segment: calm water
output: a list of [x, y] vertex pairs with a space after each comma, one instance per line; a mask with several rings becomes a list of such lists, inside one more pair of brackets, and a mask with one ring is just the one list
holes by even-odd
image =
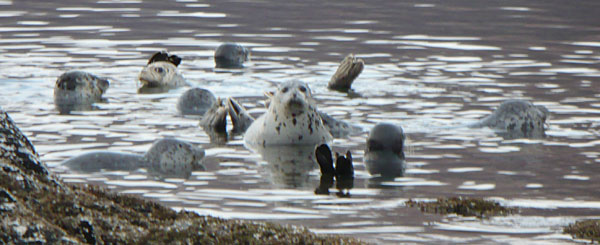
[[[48, 2], [0, 0], [0, 103], [32, 141], [45, 162], [67, 182], [87, 182], [157, 200], [176, 209], [185, 209], [221, 217], [260, 220], [307, 226], [317, 233], [349, 234], [378, 243], [554, 243], [577, 242], [562, 233], [562, 226], [580, 219], [600, 216], [600, 4], [596, 1], [336, 1], [235, 1], [201, 2], [192, 0], [170, 1], [52, 1]], [[307, 168], [299, 178], [287, 179], [282, 168], [265, 162], [260, 155], [245, 149], [239, 136], [225, 145], [213, 145], [198, 125], [198, 118], [177, 116], [175, 101], [188, 87], [162, 94], [138, 95], [136, 77], [152, 53], [164, 49], [184, 58], [180, 70], [192, 85], [207, 88], [222, 97], [236, 96], [255, 116], [263, 112], [263, 92], [273, 90], [282, 80], [299, 79], [309, 82], [323, 111], [361, 127], [365, 131], [333, 142], [336, 151], [351, 150], [355, 159], [356, 177], [350, 198], [313, 195], [320, 176], [319, 170]], [[144, 153], [155, 139], [170, 136], [194, 142], [207, 150], [206, 171], [193, 172], [189, 179], [161, 179], [148, 176], [144, 169], [132, 172], [114, 171], [86, 174], [72, 172], [59, 165], [69, 157], [95, 150]], [[478, 120], [508, 98], [526, 98], [547, 107], [552, 112], [546, 138], [505, 140], [488, 129], [470, 130], [455, 126]], [[384, 182], [371, 179], [362, 162], [366, 133], [375, 123], [382, 121], [400, 124], [408, 135], [407, 176]], [[52, 91], [57, 76], [74, 68], [110, 78], [112, 84], [98, 110], [60, 116], [53, 106]], [[490, 198], [521, 209], [519, 214], [482, 220], [453, 216], [426, 214], [403, 204], [408, 198], [425, 199], [457, 195]], [[326, 84], [345, 54], [354, 53], [368, 64], [352, 88], [361, 96], [353, 97], [326, 89]], [[215, 70], [212, 55], [217, 45], [228, 40], [240, 43], [252, 49], [252, 61], [242, 70]]]

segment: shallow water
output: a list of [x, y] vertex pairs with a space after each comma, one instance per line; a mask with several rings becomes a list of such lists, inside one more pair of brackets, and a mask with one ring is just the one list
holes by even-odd
[[[599, 3], [592, 1], [565, 3], [561, 1], [426, 1], [349, 1], [325, 3], [318, 1], [223, 1], [212, 3], [193, 1], [59, 1], [42, 3], [0, 0], [0, 104], [33, 142], [44, 161], [67, 182], [99, 184], [123, 193], [130, 193], [157, 200], [169, 206], [222, 217], [273, 221], [285, 224], [304, 225], [319, 233], [347, 234], [378, 243], [559, 243], [576, 242], [562, 232], [562, 227], [576, 220], [600, 216], [600, 74]], [[323, 111], [361, 127], [364, 132], [333, 142], [336, 151], [351, 150], [357, 172], [350, 199], [312, 194], [320, 179], [318, 169], [304, 170], [298, 178], [286, 178], [285, 169], [263, 161], [258, 154], [245, 149], [239, 136], [225, 145], [214, 145], [198, 126], [198, 118], [179, 116], [175, 108], [176, 100], [187, 88], [176, 89], [162, 94], [138, 95], [136, 77], [153, 52], [165, 49], [183, 58], [180, 71], [192, 85], [209, 89], [221, 97], [236, 96], [255, 116], [263, 112], [263, 92], [273, 90], [279, 82], [298, 78], [309, 83]], [[194, 171], [189, 179], [162, 179], [149, 176], [146, 171], [109, 171], [87, 174], [72, 172], [59, 165], [67, 158], [90, 151], [104, 150], [143, 154], [155, 139], [172, 136], [195, 143], [207, 149], [206, 171]], [[460, 126], [487, 115], [504, 100], [519, 97], [547, 107], [552, 112], [545, 139], [504, 139], [488, 129], [467, 129]], [[408, 135], [407, 175], [391, 181], [377, 181], [365, 171], [362, 156], [367, 132], [377, 121], [400, 124]], [[105, 96], [109, 102], [97, 104], [99, 110], [59, 115], [53, 104], [52, 91], [56, 77], [74, 68], [110, 78], [111, 86]], [[490, 198], [508, 206], [521, 207], [519, 214], [482, 220], [462, 217], [424, 214], [403, 204], [409, 198], [425, 200], [457, 195]], [[366, 67], [353, 86], [359, 97], [326, 90], [326, 84], [345, 54], [352, 53], [365, 60]], [[242, 70], [214, 69], [213, 52], [218, 43], [235, 41], [252, 49], [252, 61]]]

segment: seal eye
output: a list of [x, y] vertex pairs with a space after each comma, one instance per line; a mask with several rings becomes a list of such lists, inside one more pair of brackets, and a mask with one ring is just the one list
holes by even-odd
[[155, 71], [159, 73], [163, 73], [164, 71], [164, 69], [160, 67], [155, 68]]
[[283, 93], [286, 93], [288, 91], [288, 87], [284, 87], [282, 90]]
[[299, 89], [302, 93], [305, 93], [307, 91], [306, 87], [302, 86], [300, 86]]

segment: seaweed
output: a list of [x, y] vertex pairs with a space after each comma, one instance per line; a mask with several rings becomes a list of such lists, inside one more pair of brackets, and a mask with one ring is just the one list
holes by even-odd
[[581, 239], [590, 239], [592, 243], [600, 241], [600, 219], [590, 219], [586, 220], [581, 220], [567, 226], [562, 231], [569, 234], [574, 238]]
[[506, 215], [514, 213], [518, 210], [514, 208], [509, 208], [501, 206], [499, 203], [479, 198], [461, 197], [453, 197], [449, 198], [439, 198], [433, 202], [421, 202], [410, 199], [406, 202], [407, 206], [412, 207], [418, 207], [422, 212], [444, 214], [456, 214], [464, 216], [475, 216], [479, 218], [482, 218], [499, 215]]

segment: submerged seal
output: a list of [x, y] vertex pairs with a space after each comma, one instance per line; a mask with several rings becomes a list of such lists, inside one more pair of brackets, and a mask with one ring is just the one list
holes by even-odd
[[129, 171], [141, 168], [147, 168], [149, 173], [158, 175], [162, 177], [181, 177], [188, 178], [194, 169], [202, 169], [201, 161], [205, 154], [204, 150], [184, 141], [170, 138], [166, 138], [156, 141], [148, 151], [144, 155], [110, 152], [93, 152], [84, 154], [65, 161], [62, 165], [76, 171], [89, 172], [97, 172], [101, 170], [124, 170]]
[[224, 43], [219, 46], [216, 50], [214, 56], [215, 63], [217, 68], [242, 68], [244, 62], [249, 60], [250, 53], [248, 49], [238, 44], [234, 43]]
[[102, 101], [102, 96], [109, 87], [109, 82], [108, 80], [83, 71], [69, 71], [60, 75], [56, 81], [54, 89], [54, 102], [57, 109], [62, 113], [68, 113], [73, 110], [89, 110], [93, 108], [92, 104], [96, 102]]
[[328, 88], [341, 91], [346, 91], [350, 90], [353, 82], [360, 74], [364, 68], [364, 62], [362, 59], [358, 59], [352, 54], [347, 55], [340, 64], [338, 68], [334, 74], [331, 78], [328, 84]]
[[370, 132], [367, 139], [366, 148], [364, 155], [364, 159], [367, 170], [372, 175], [379, 175], [385, 177], [392, 177], [403, 176], [405, 169], [405, 157], [403, 151], [405, 136], [401, 127], [387, 123], [378, 123]]
[[170, 56], [164, 52], [160, 52], [155, 54], [150, 58], [148, 63], [139, 74], [138, 78], [142, 85], [142, 87], [137, 91], [141, 93], [148, 92], [156, 92], [154, 91], [162, 92], [169, 89], [187, 85], [187, 84], [183, 76], [178, 71], [177, 67], [181, 61], [179, 57], [172, 55]]
[[550, 114], [547, 108], [539, 105], [537, 106], [526, 100], [515, 100], [506, 100], [490, 115], [482, 119], [471, 127], [489, 127], [495, 129], [501, 130], [500, 134], [505, 137], [510, 138], [533, 137], [543, 137], [545, 134], [545, 130], [544, 126], [546, 121]]
[[321, 117], [316, 109], [316, 103], [312, 97], [310, 89], [304, 82], [296, 81], [282, 83], [270, 99], [269, 105], [266, 113], [262, 115], [252, 123], [246, 131], [244, 136], [244, 140], [247, 145], [254, 146], [297, 145], [316, 145], [332, 141], [332, 136], [323, 123]]
[[197, 115], [201, 116], [205, 114], [217, 101], [217, 99], [213, 93], [206, 89], [200, 88], [192, 88], [183, 93], [179, 98], [177, 104], [177, 108], [179, 112], [183, 115]]

